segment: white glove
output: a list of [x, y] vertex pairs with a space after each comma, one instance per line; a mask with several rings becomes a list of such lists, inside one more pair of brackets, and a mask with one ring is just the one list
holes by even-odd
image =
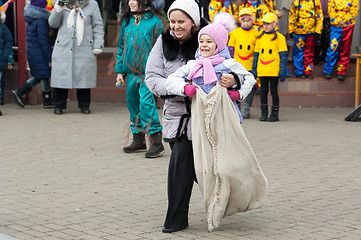
[[93, 52], [94, 55], [98, 55], [102, 53], [102, 49], [99, 49], [95, 48], [94, 47]]

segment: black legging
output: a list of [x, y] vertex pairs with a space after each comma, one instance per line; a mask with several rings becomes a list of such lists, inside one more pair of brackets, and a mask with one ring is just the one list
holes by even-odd
[[188, 215], [189, 205], [194, 181], [196, 181], [196, 177], [194, 168], [194, 164], [192, 142], [188, 140], [186, 136], [183, 135], [173, 143], [169, 143], [172, 151], [169, 164], [168, 175], [168, 208], [166, 217], [164, 227], [169, 228], [178, 228], [182, 226], [188, 225]]
[[260, 77], [261, 85], [261, 105], [267, 105], [268, 103], [268, 97], [269, 87], [270, 89], [270, 90], [272, 98], [272, 105], [275, 106], [279, 106], [279, 102], [278, 87], [279, 77]]

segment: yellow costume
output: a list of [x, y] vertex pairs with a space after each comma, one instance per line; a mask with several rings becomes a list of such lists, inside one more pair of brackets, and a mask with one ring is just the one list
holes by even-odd
[[321, 5], [320, 0], [293, 0], [291, 8], [289, 15], [289, 33], [302, 34], [311, 34], [316, 33], [321, 34], [323, 26], [323, 17]]
[[210, 20], [210, 21], [214, 21], [213, 20], [214, 15], [215, 15], [220, 12], [223, 7], [223, 5], [222, 0], [211, 0], [209, 6], [208, 12]]
[[253, 63], [256, 38], [259, 34], [257, 30], [253, 28], [249, 30], [245, 30], [241, 28], [236, 29], [230, 33], [230, 38], [228, 44], [229, 46], [234, 47], [234, 58], [246, 68], [246, 70], [251, 71]]
[[345, 26], [351, 26], [355, 24], [355, 19], [358, 13], [359, 9], [359, 4], [358, 0], [329, 0], [328, 5], [328, 12], [330, 17], [331, 25], [335, 26], [339, 26], [338, 25], [341, 20], [345, 22]]
[[280, 57], [279, 52], [287, 52], [287, 48], [286, 41], [285, 37], [276, 31], [277, 37], [273, 42], [274, 34], [264, 34], [261, 38], [257, 39], [255, 48], [255, 52], [259, 52], [259, 56], [257, 64], [257, 77], [279, 76], [280, 68]]

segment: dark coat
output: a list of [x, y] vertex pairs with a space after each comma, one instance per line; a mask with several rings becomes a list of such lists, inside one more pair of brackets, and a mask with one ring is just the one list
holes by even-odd
[[51, 72], [49, 65], [51, 62], [51, 55], [52, 53], [50, 43], [49, 29], [48, 20], [50, 13], [44, 8], [36, 7], [38, 6], [27, 5], [24, 9], [25, 20], [27, 24], [26, 29], [27, 51], [27, 59], [29, 64], [31, 75], [36, 78], [50, 78]]
[[4, 24], [0, 23], [0, 71], [2, 71], [6, 69], [7, 68], [8, 60], [10, 54], [12, 50], [13, 43], [13, 39], [10, 31]]

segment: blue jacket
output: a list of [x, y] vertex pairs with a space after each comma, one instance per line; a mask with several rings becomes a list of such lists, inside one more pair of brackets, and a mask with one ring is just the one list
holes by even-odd
[[50, 44], [49, 29], [48, 20], [50, 13], [45, 9], [36, 6], [26, 5], [24, 9], [25, 20], [27, 24], [26, 29], [27, 51], [27, 58], [32, 76], [36, 78], [50, 78], [51, 72], [49, 65], [51, 62], [51, 53], [52, 53]]
[[10, 30], [4, 24], [0, 23], [0, 71], [2, 71], [6, 69], [8, 64], [8, 59], [12, 51], [13, 41], [13, 39]]

